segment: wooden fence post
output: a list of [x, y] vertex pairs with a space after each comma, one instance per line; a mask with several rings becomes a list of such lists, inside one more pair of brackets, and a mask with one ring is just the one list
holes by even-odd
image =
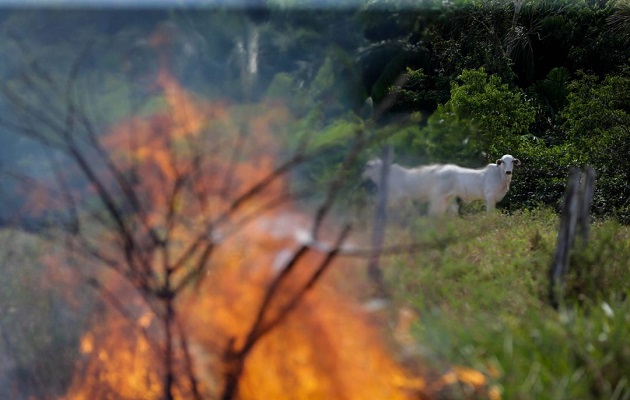
[[389, 172], [393, 156], [392, 146], [388, 145], [383, 148], [381, 156], [382, 164], [381, 174], [379, 178], [376, 208], [372, 236], [372, 253], [368, 262], [368, 274], [374, 285], [378, 297], [386, 297], [387, 293], [384, 282], [382, 270], [380, 269], [379, 262], [380, 254], [384, 239], [387, 221], [388, 183]]
[[585, 246], [587, 242], [590, 222], [590, 208], [593, 197], [595, 172], [591, 167], [587, 167], [583, 174], [577, 167], [571, 170], [568, 177], [557, 240], [557, 244], [550, 270], [550, 277], [549, 300], [556, 310], [563, 298], [566, 279], [570, 258], [570, 253], [575, 241], [576, 233], [580, 236], [580, 245]]

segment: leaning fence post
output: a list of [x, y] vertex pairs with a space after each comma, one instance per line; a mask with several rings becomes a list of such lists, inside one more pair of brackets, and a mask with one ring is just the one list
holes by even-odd
[[582, 241], [584, 245], [588, 238], [590, 223], [590, 209], [593, 198], [595, 177], [596, 175], [594, 169], [591, 167], [587, 167], [583, 176], [583, 180], [581, 188], [583, 193], [580, 197], [579, 211], [578, 215], [577, 228]]
[[383, 148], [381, 156], [382, 163], [381, 174], [379, 178], [376, 208], [372, 236], [372, 253], [368, 262], [368, 274], [375, 286], [378, 295], [384, 297], [387, 295], [382, 272], [379, 265], [380, 252], [383, 244], [386, 227], [387, 217], [386, 213], [388, 198], [388, 180], [393, 151], [390, 145]]
[[575, 241], [576, 232], [580, 235], [581, 245], [586, 245], [589, 230], [590, 218], [590, 207], [593, 197], [595, 171], [589, 166], [584, 174], [577, 168], [572, 169], [568, 176], [561, 216], [560, 225], [557, 237], [557, 244], [550, 270], [550, 278], [549, 299], [553, 307], [557, 309], [564, 294], [564, 288], [569, 265], [570, 253]]

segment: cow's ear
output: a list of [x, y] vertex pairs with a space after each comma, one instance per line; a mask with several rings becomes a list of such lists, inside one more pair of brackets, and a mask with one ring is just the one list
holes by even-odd
[[518, 159], [514, 159], [514, 163], [516, 166], [520, 166], [521, 165], [521, 161]]
[[496, 162], [497, 165], [501, 165], [502, 161], [502, 159], [498, 159]]

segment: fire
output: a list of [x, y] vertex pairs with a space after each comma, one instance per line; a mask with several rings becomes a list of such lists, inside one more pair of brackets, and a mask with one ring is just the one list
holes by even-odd
[[[331, 275], [303, 298], [299, 306], [267, 336], [262, 338], [247, 358], [240, 384], [239, 399], [289, 398], [354, 399], [406, 399], [410, 393], [421, 391], [426, 386], [422, 379], [414, 379], [396, 363], [373, 321], [363, 308], [336, 287], [335, 276]], [[221, 265], [206, 282], [199, 294], [193, 296], [184, 308], [200, 310], [186, 314], [198, 345], [200, 349], [226, 348], [230, 339], [235, 337], [238, 348], [252, 324], [266, 286], [283, 254], [290, 254], [295, 245], [291, 243], [293, 231], [301, 216], [291, 218], [285, 214], [260, 221], [240, 237], [241, 245], [249, 245], [234, 258], [231, 248], [217, 257]], [[295, 283], [305, 280], [322, 256], [313, 253], [302, 262], [290, 284], [283, 289], [287, 292], [295, 291]], [[221, 371], [221, 359], [204, 354], [200, 370]], [[269, 238], [269, 224], [276, 237]], [[334, 265], [336, 269], [353, 266]]]
[[[194, 239], [208, 227], [207, 221], [227, 211], [235, 199], [269, 174], [273, 167], [273, 127], [288, 123], [291, 114], [281, 105], [272, 105], [264, 112], [252, 113], [247, 128], [251, 134], [242, 150], [248, 156], [233, 160], [225, 149], [235, 148], [241, 125], [231, 120], [236, 111], [224, 105], [197, 99], [178, 85], [166, 72], [161, 71], [158, 82], [163, 89], [166, 109], [146, 118], [132, 118], [115, 127], [103, 138], [102, 145], [110, 154], [118, 169], [138, 177], [136, 189], [146, 210], [145, 225], [161, 228], [172, 227], [168, 245], [173, 260], [181, 257]], [[420, 375], [401, 366], [383, 335], [378, 320], [365, 309], [348, 287], [367, 285], [359, 266], [336, 259], [321, 281], [304, 294], [295, 308], [284, 319], [256, 341], [244, 360], [238, 391], [238, 399], [395, 399], [428, 398], [433, 390], [467, 375], [477, 385], [483, 377], [457, 369], [444, 380], [428, 384]], [[270, 284], [297, 253], [301, 245], [300, 239], [311, 227], [312, 217], [288, 207], [266, 211], [234, 233], [228, 223], [216, 232], [217, 242], [202, 280], [176, 298], [173, 373], [175, 399], [216, 398], [221, 395], [231, 364], [225, 352], [244, 347]], [[135, 398], [154, 399], [163, 397], [164, 373], [162, 346], [164, 331], [153, 311], [119, 274], [108, 273], [100, 277], [118, 301], [131, 311], [124, 315], [111, 307], [106, 307], [80, 342], [81, 356], [65, 399]], [[317, 250], [307, 250], [269, 305], [262, 322], [272, 321], [313, 274], [326, 255]], [[238, 210], [243, 215], [262, 208], [271, 199], [287, 193], [287, 183], [279, 178]], [[114, 252], [116, 239], [103, 234], [101, 248]], [[194, 177], [182, 191], [175, 193], [170, 190], [184, 177]], [[334, 227], [328, 227], [322, 237], [334, 237]], [[143, 258], [159, 266], [165, 260], [147, 257]], [[140, 225], [135, 235], [146, 235], [146, 230]]]
[[[426, 384], [420, 377], [414, 377], [397, 364], [376, 325], [361, 305], [340, 289], [340, 279], [348, 279], [353, 267], [336, 262], [330, 273], [301, 299], [297, 307], [280, 323], [260, 338], [246, 358], [239, 382], [238, 398], [244, 399], [292, 398], [351, 399], [377, 398], [402, 399], [422, 392]], [[229, 118], [229, 111], [223, 106], [212, 112], [214, 105], [194, 99], [165, 74], [160, 77], [168, 111], [144, 119], [135, 118], [115, 127], [102, 141], [121, 170], [134, 171], [141, 179], [138, 183], [149, 210], [149, 225], [164, 226], [169, 203], [167, 190], [181, 176], [196, 173], [203, 182], [181, 194], [174, 207], [179, 219], [188, 222], [173, 232], [171, 245], [176, 259], [195, 237], [195, 223], [228, 209], [231, 201], [270, 173], [273, 167], [272, 156], [266, 150], [274, 142], [268, 135], [274, 126], [290, 118], [286, 108], [279, 105], [252, 117], [249, 128], [256, 146], [246, 149], [250, 159], [234, 163], [227, 157], [200, 158], [202, 167], [196, 170], [192, 161], [197, 154], [186, 145], [212, 139], [203, 130], [212, 131], [214, 126], [238, 128]], [[267, 212], [218, 244], [202, 283], [179, 297], [176, 302], [177, 324], [185, 336], [192, 365], [188, 365], [178, 340], [174, 370], [176, 374], [175, 397], [183, 399], [193, 397], [189, 377], [196, 377], [197, 390], [212, 398], [220, 396], [226, 371], [225, 351], [232, 345], [237, 349], [244, 344], [270, 283], [299, 248], [298, 232], [310, 229], [311, 217], [287, 208]], [[133, 320], [111, 310], [84, 335], [80, 345], [82, 357], [66, 399], [102, 398], [111, 393], [124, 398], [159, 398], [162, 390], [160, 349], [161, 327], [151, 319], [149, 310], [136, 300], [132, 307], [135, 311]], [[270, 306], [266, 318], [271, 320], [316, 270], [325, 255], [311, 249], [303, 257]], [[279, 180], [249, 202], [242, 212], [248, 213], [261, 207], [271, 198], [286, 192], [286, 184]], [[108, 284], [126, 306], [137, 295], [110, 273]], [[187, 197], [202, 189], [213, 205], [198, 204], [191, 209], [186, 209]], [[226, 168], [232, 168], [232, 189], [228, 197], [221, 197], [222, 178], [227, 174]], [[226, 134], [220, 141], [230, 142]]]
[[[413, 376], [398, 365], [374, 321], [361, 305], [340, 291], [335, 280], [341, 275], [332, 273], [302, 299], [299, 306], [279, 325], [259, 341], [247, 358], [240, 382], [239, 399], [293, 398], [298, 399], [400, 399], [417, 398], [427, 386], [422, 378]], [[295, 245], [291, 243], [295, 219], [280, 213], [255, 224], [224, 245], [216, 255], [209, 273], [201, 286], [187, 294], [178, 307], [194, 361], [194, 370], [208, 397], [215, 398], [220, 394], [225, 365], [222, 355], [232, 339], [240, 346], [253, 322], [269, 281], [273, 277], [285, 254], [289, 254]], [[75, 383], [66, 399], [106, 398], [105, 393], [114, 393], [122, 398], [157, 398], [161, 397], [160, 360], [153, 346], [140, 332], [140, 328], [152, 327], [146, 314], [137, 319], [135, 325], [114, 313], [107, 313], [107, 318], [84, 335], [80, 346], [87, 365], [77, 371]], [[291, 293], [296, 283], [307, 278], [311, 268], [320, 262], [321, 255], [314, 253], [306, 258], [285, 290]], [[191, 398], [190, 392], [181, 389], [176, 397], [182, 399]], [[269, 238], [268, 225], [280, 222], [280, 226], [273, 226], [276, 237]], [[178, 359], [178, 369], [184, 378], [183, 361]], [[345, 268], [339, 264], [333, 268]]]
[[86, 369], [79, 372], [83, 381], [81, 388], [73, 388], [66, 398], [78, 400], [82, 399], [89, 400], [110, 398], [114, 395], [118, 398], [138, 398], [155, 399], [160, 398], [162, 390], [161, 378], [156, 370], [149, 367], [152, 362], [157, 362], [151, 343], [124, 320], [119, 318], [108, 318], [107, 323], [94, 326], [91, 331], [85, 334], [81, 340], [80, 347], [82, 357], [89, 360]]

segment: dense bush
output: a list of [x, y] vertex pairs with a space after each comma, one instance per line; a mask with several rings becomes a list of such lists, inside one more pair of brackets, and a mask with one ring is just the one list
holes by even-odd
[[593, 209], [599, 214], [616, 215], [625, 223], [630, 223], [630, 161], [627, 156], [630, 152], [630, 93], [630, 75], [627, 71], [622, 74], [606, 76], [602, 81], [596, 76], [582, 73], [569, 85], [568, 106], [561, 112], [565, 122], [563, 128], [572, 144], [575, 152], [580, 155], [584, 163], [594, 167], [598, 175]]
[[446, 103], [438, 105], [437, 109], [428, 119], [426, 126], [412, 139], [413, 147], [419, 154], [426, 153], [430, 161], [455, 162], [463, 164], [479, 163], [480, 160], [495, 160], [504, 154], [513, 153], [520, 136], [527, 133], [529, 125], [534, 121], [534, 109], [528, 100], [517, 90], [510, 89], [506, 84], [502, 83], [499, 77], [487, 74], [483, 68], [475, 70], [463, 70], [458, 82], [451, 82], [450, 98]]

